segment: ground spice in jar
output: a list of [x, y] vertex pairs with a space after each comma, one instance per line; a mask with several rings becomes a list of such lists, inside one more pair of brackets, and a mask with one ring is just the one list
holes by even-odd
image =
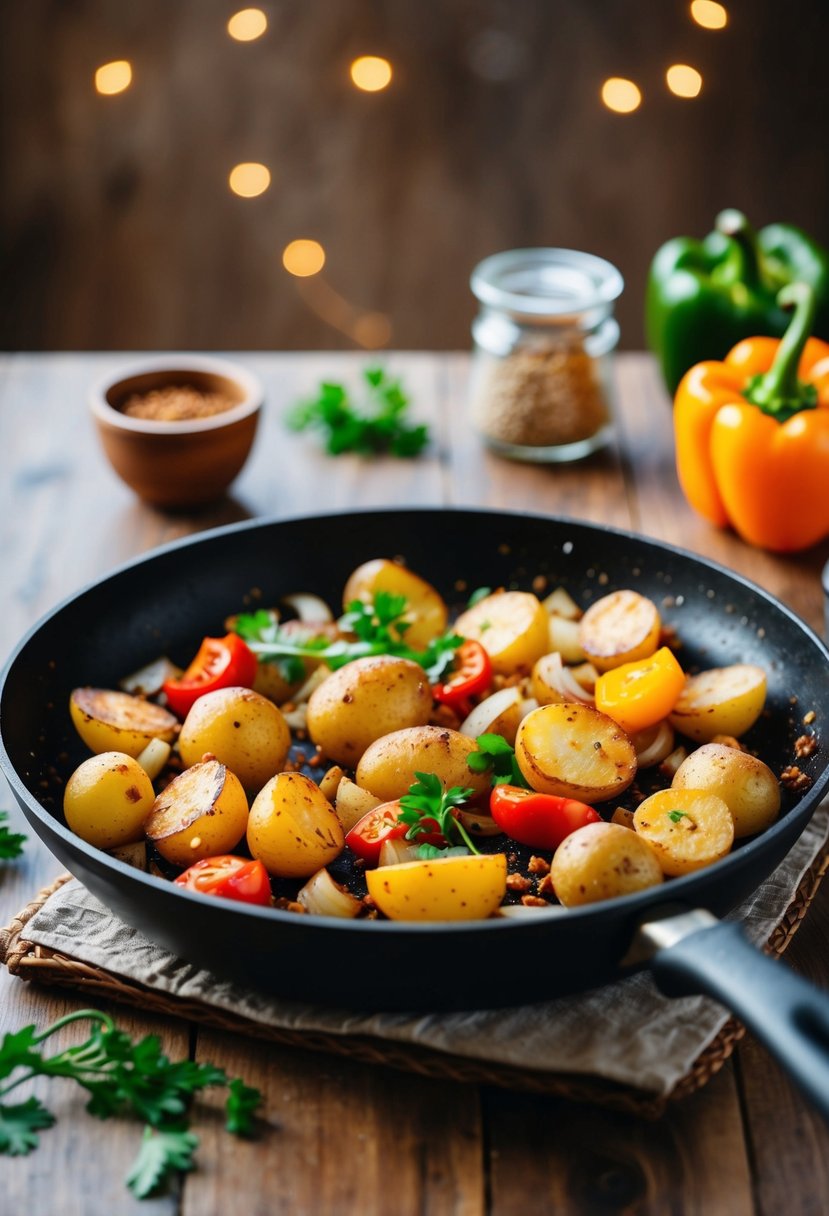
[[208, 418], [233, 408], [239, 403], [221, 392], [205, 391], [188, 384], [166, 386], [146, 392], [132, 394], [121, 407], [124, 414], [137, 419], [165, 422], [189, 421]]
[[499, 443], [521, 447], [555, 447], [586, 440], [597, 434], [609, 421], [608, 408], [594, 361], [585, 351], [577, 336], [571, 340], [542, 348], [519, 348], [503, 357], [491, 359], [482, 373], [475, 404], [477, 425], [484, 435]]

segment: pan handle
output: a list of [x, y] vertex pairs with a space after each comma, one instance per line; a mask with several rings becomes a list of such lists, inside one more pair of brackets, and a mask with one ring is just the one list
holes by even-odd
[[789, 967], [768, 957], [750, 943], [740, 926], [698, 911], [641, 926], [639, 932], [657, 952], [651, 954], [650, 966], [658, 986], [669, 997], [701, 993], [711, 996], [731, 1010], [772, 1053], [825, 1120], [829, 1123], [829, 996], [797, 975]]

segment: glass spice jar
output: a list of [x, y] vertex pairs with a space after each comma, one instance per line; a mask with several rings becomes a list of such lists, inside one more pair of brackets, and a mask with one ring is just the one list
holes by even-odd
[[608, 261], [576, 250], [542, 248], [507, 251], [488, 257], [474, 269], [470, 287], [482, 306], [471, 328], [475, 347], [470, 391], [473, 424], [492, 449], [508, 457], [539, 462], [556, 462], [580, 459], [606, 444], [612, 431], [610, 357], [619, 340], [619, 326], [613, 316], [614, 303], [623, 289], [623, 277]]

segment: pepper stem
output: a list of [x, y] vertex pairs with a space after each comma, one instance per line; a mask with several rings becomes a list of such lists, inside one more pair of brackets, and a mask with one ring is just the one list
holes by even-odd
[[716, 230], [734, 241], [740, 251], [742, 266], [740, 278], [747, 288], [754, 289], [765, 284], [756, 232], [743, 212], [729, 207], [718, 214], [715, 221]]
[[815, 293], [810, 285], [801, 282], [788, 285], [778, 293], [777, 302], [782, 309], [794, 308], [794, 315], [779, 345], [771, 368], [767, 373], [753, 378], [746, 389], [745, 396], [762, 410], [782, 420], [801, 410], [816, 407], [816, 394], [814, 386], [802, 383], [798, 377], [798, 368], [805, 345], [812, 331], [816, 309]]

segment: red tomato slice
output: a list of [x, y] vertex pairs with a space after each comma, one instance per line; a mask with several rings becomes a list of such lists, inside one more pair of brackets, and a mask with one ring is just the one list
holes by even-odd
[[[370, 866], [377, 866], [382, 845], [386, 839], [403, 838], [410, 826], [398, 821], [401, 808], [399, 800], [394, 800], [380, 805], [361, 818], [345, 836], [345, 843], [353, 852]], [[435, 830], [419, 834], [413, 843], [429, 843], [441, 847], [447, 843], [439, 831]], [[433, 820], [423, 819], [424, 826], [438, 826]]]
[[257, 905], [268, 906], [272, 903], [269, 876], [262, 862], [232, 855], [219, 855], [196, 862], [175, 879], [175, 883], [190, 890]]
[[171, 709], [182, 718], [186, 716], [195, 701], [204, 693], [227, 687], [252, 687], [257, 671], [257, 658], [236, 633], [229, 633], [223, 638], [204, 638], [196, 656], [180, 678], [167, 680], [162, 687]]
[[601, 816], [590, 806], [576, 800], [545, 794], [503, 784], [493, 788], [490, 800], [490, 809], [492, 817], [505, 833], [520, 843], [548, 851], [554, 851], [568, 835], [587, 824], [601, 821]]
[[453, 708], [469, 712], [469, 699], [488, 691], [491, 686], [493, 674], [491, 660], [487, 652], [479, 642], [468, 638], [458, 647], [453, 662], [453, 669], [445, 681], [434, 686], [432, 692], [436, 700]]

